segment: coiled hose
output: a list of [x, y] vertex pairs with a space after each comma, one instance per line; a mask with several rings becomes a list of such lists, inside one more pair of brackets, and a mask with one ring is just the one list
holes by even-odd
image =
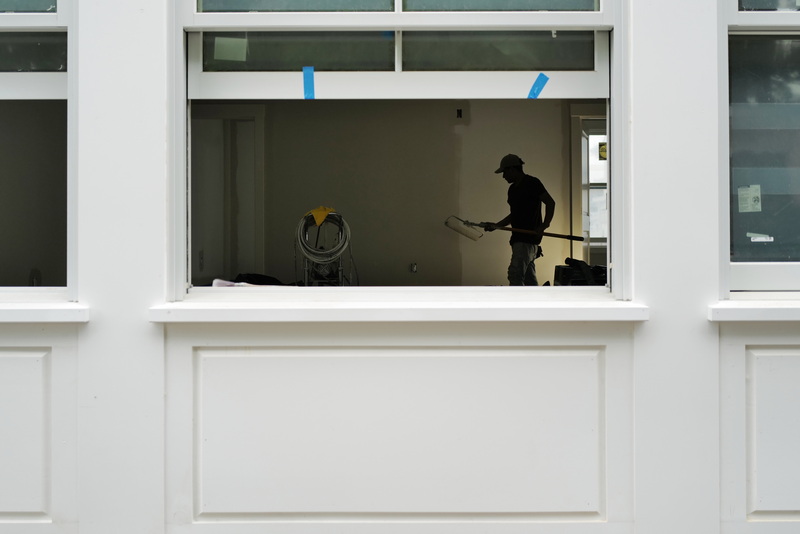
[[340, 233], [340, 238], [338, 244], [327, 250], [320, 250], [315, 248], [308, 242], [307, 237], [308, 228], [313, 224], [316, 224], [313, 216], [309, 214], [303, 217], [300, 221], [297, 228], [297, 244], [302, 254], [309, 260], [318, 264], [327, 264], [336, 261], [345, 251], [349, 245], [350, 237], [350, 228], [346, 221], [340, 215], [333, 213], [329, 213], [319, 228], [327, 222], [331, 222], [339, 227]]

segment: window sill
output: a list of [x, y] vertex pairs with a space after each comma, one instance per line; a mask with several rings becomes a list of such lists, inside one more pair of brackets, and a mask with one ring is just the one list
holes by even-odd
[[589, 321], [597, 322], [646, 321], [649, 317], [649, 309], [644, 305], [615, 300], [605, 288], [584, 288], [578, 290], [563, 288], [418, 288], [222, 288], [194, 290], [185, 301], [153, 306], [149, 311], [150, 322], [159, 323], [276, 323], [299, 322], [515, 322], [538, 321], [556, 322]]
[[89, 307], [81, 304], [66, 302], [33, 302], [27, 303], [14, 302], [10, 303], [0, 303], [0, 323], [85, 323], [89, 321]]
[[800, 300], [732, 300], [720, 302], [709, 307], [708, 317], [711, 322], [763, 322], [800, 321]]

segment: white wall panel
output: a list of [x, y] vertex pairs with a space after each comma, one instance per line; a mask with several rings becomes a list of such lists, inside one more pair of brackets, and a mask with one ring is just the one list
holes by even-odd
[[800, 521], [800, 427], [800, 396], [797, 391], [800, 380], [800, 346], [787, 347], [750, 347], [747, 351], [748, 384], [747, 397], [748, 414], [747, 435], [749, 468], [748, 473], [748, 513], [752, 516], [769, 516], [790, 514]]
[[0, 325], [0, 533], [51, 534], [75, 533], [77, 528], [76, 401], [76, 346], [75, 327], [64, 325]]
[[[632, 512], [631, 363], [628, 342], [615, 325], [603, 344], [596, 330], [585, 335], [560, 325], [534, 332], [518, 326], [422, 328], [375, 325], [367, 330], [349, 326], [343, 335], [336, 325], [289, 325], [285, 327], [177, 325], [169, 328], [167, 366], [167, 513], [171, 532], [272, 532], [324, 532], [333, 524], [347, 525], [344, 531], [392, 532], [403, 524], [419, 532], [437, 532], [460, 525], [465, 529], [496, 528], [547, 532], [547, 525], [559, 524], [565, 533], [600, 528], [605, 532], [623, 532]], [[568, 346], [552, 343], [568, 334], [572, 337]]]
[[344, 513], [356, 511], [366, 513], [601, 513], [602, 422], [599, 377], [602, 356], [597, 349], [483, 350], [437, 348], [272, 349], [198, 349], [195, 361], [196, 480], [195, 496], [199, 514]]
[[49, 517], [50, 463], [50, 401], [49, 372], [50, 351], [44, 348], [16, 349], [0, 349], [0, 447], [0, 518], [38, 519]]
[[723, 534], [792, 533], [800, 531], [800, 452], [800, 397], [797, 386], [800, 381], [800, 337], [791, 323], [759, 324], [726, 324], [722, 330], [720, 381], [721, 387], [721, 514]]

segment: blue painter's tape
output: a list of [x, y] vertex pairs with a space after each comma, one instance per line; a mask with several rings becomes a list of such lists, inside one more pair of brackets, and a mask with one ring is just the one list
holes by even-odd
[[540, 73], [532, 86], [528, 96], [529, 99], [534, 99], [538, 98], [543, 89], [549, 80], [549, 77], [543, 73]]
[[314, 67], [303, 67], [304, 94], [304, 99], [315, 99], [314, 72]]

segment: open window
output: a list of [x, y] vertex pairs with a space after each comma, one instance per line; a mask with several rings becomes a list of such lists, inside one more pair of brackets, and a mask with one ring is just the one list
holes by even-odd
[[[412, 23], [392, 31], [353, 24], [357, 31], [317, 31], [327, 22], [312, 18], [314, 29], [220, 30], [222, 18], [216, 15], [213, 31], [187, 32], [188, 134], [186, 276], [188, 288], [255, 280], [276, 285], [307, 285], [309, 276], [303, 241], [318, 239], [304, 234], [305, 221], [316, 209], [330, 209], [347, 224], [347, 249], [336, 265], [343, 285], [378, 286], [507, 286], [508, 232], [492, 232], [472, 242], [443, 224], [451, 214], [473, 222], [501, 220], [508, 212], [506, 183], [494, 172], [503, 155], [516, 152], [526, 163], [524, 171], [541, 179], [558, 204], [550, 232], [581, 236], [590, 219], [595, 226], [585, 247], [579, 242], [548, 237], [543, 244], [545, 256], [536, 261], [540, 282], [554, 283], [555, 269], [569, 257], [606, 267], [610, 257], [609, 210], [599, 208], [611, 183], [609, 172], [582, 191], [573, 185], [572, 107], [579, 104], [593, 108], [592, 141], [607, 143], [606, 118], [610, 95], [609, 32], [586, 28], [565, 30], [535, 27], [525, 31], [465, 28], [443, 31]], [[572, 10], [597, 11], [599, 3], [591, 1]], [[590, 196], [594, 200], [590, 218], [580, 218]], [[588, 168], [590, 155], [579, 151], [578, 156]], [[202, 10], [214, 10], [204, 1]], [[339, 236], [342, 225], [332, 229]]]

